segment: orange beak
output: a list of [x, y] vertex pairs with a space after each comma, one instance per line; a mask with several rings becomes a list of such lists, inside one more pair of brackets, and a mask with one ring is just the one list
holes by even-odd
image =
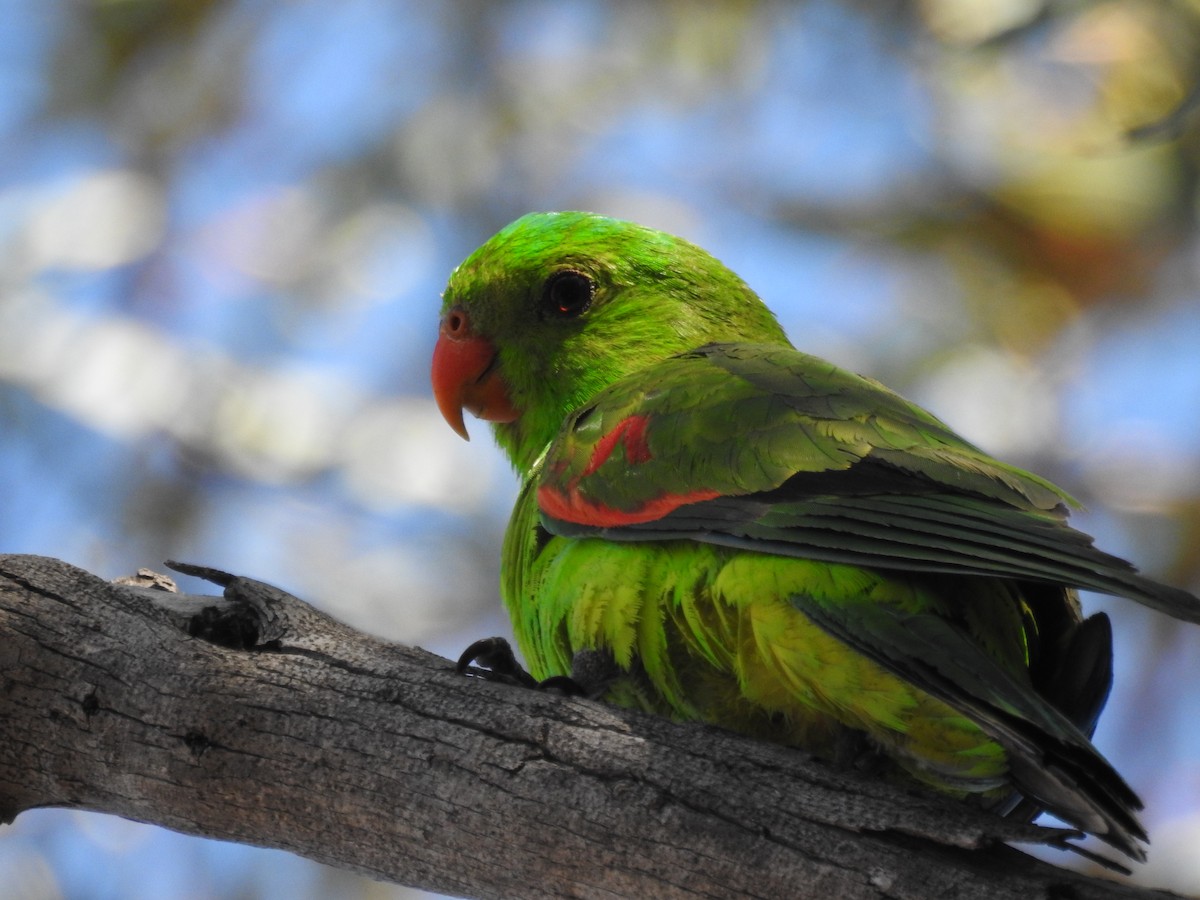
[[519, 415], [508, 396], [508, 388], [498, 370], [496, 349], [490, 341], [473, 333], [468, 312], [458, 305], [447, 311], [441, 322], [439, 336], [432, 358], [431, 381], [438, 408], [450, 426], [462, 437], [469, 440], [463, 417], [464, 408], [480, 419], [496, 422], [513, 422]]

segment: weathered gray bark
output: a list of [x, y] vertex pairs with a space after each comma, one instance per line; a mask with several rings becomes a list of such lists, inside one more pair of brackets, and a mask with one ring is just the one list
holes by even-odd
[[1048, 832], [1003, 821], [924, 793], [900, 791], [807, 759], [803, 754], [702, 727], [680, 725], [606, 706], [462, 677], [443, 658], [357, 633], [282, 592], [249, 579], [221, 577], [226, 599], [185, 597], [110, 583], [54, 559], [0, 555], [0, 815], [7, 821], [30, 807], [61, 806], [104, 811], [190, 833], [275, 847], [382, 879], [456, 895], [487, 897], [624, 897], [1005, 898], [1121, 898], [1167, 896], [1061, 871], [999, 844], [1005, 839], [1045, 839]]

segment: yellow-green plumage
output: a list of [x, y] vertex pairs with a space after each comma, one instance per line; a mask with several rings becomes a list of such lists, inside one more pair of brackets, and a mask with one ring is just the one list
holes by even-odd
[[[584, 213], [526, 215], [485, 244], [454, 272], [444, 298], [444, 336], [495, 349], [485, 369], [456, 376], [469, 386], [500, 377], [506, 401], [475, 399], [524, 482], [504, 546], [502, 592], [521, 651], [537, 679], [569, 674], [577, 654], [595, 650], [611, 656], [621, 674], [607, 689], [608, 700], [685, 720], [700, 720], [840, 759], [869, 750], [890, 760], [891, 773], [1007, 809], [1023, 798], [1022, 815], [1044, 808], [1140, 858], [1137, 798], [1089, 741], [1111, 679], [1111, 638], [1106, 617], [1081, 620], [1076, 587], [1123, 595], [1190, 621], [1200, 621], [1196, 597], [1149, 581], [1065, 524], [1071, 497], [1044, 480], [991, 458], [929, 414], [878, 384], [793, 349], [769, 311], [740, 278], [686, 241], [635, 225]], [[435, 383], [457, 384], [435, 364]]]

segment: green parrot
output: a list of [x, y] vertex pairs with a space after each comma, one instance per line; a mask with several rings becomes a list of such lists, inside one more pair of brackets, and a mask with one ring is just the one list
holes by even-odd
[[495, 235], [455, 269], [445, 291], [431, 373], [435, 397], [446, 420], [465, 439], [464, 409], [487, 421], [523, 481], [503, 546], [502, 594], [520, 650], [538, 682], [582, 671], [580, 660], [603, 659], [599, 694], [612, 702], [683, 720], [696, 720], [874, 768], [1010, 814], [1031, 817], [1044, 809], [1140, 861], [1144, 855], [1139, 798], [1089, 741], [1112, 681], [1111, 628], [1104, 614], [1081, 617], [1077, 588], [1124, 596], [1182, 619], [1200, 623], [1200, 599], [1154, 582], [1065, 524], [1074, 499], [1047, 481], [987, 456], [929, 413], [877, 383], [794, 349], [772, 313], [742, 280], [712, 256], [685, 240], [635, 224], [581, 212], [527, 214]]

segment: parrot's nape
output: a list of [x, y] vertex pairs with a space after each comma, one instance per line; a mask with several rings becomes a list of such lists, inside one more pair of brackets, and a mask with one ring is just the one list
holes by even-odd
[[502, 592], [519, 646], [536, 681], [569, 675], [577, 658], [600, 655], [610, 663], [603, 696], [613, 702], [685, 720], [702, 721], [842, 760], [850, 747], [882, 757], [890, 773], [1003, 812], [1029, 817], [1044, 809], [1141, 861], [1146, 835], [1138, 820], [1139, 798], [1090, 742], [1112, 679], [1111, 628], [1104, 614], [1082, 618], [1077, 589], [1124, 596], [1189, 622], [1200, 622], [1200, 599], [1146, 578], [1066, 524], [1073, 498], [1043, 479], [996, 460], [956, 435], [938, 419], [879, 384], [794, 349], [769, 310], [745, 283], [705, 251], [681, 239], [630, 223], [579, 212], [530, 214], [504, 228], [455, 269], [445, 292], [431, 379], [440, 410], [464, 438], [463, 409], [489, 422], [523, 481], [503, 549]]

